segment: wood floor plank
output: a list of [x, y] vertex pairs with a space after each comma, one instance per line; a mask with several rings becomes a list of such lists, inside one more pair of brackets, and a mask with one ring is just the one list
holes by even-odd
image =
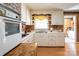
[[[64, 48], [58, 48], [50, 47], [52, 48], [48, 47], [47, 48], [45, 47], [39, 47], [36, 49], [33, 49], [36, 51], [37, 49], [37, 53], [36, 53], [38, 57], [39, 56], [79, 56], [79, 44], [73, 43], [66, 43]], [[35, 54], [34, 51], [32, 50], [34, 52], [27, 53], [25, 53], [25, 50], [28, 50], [29, 51], [33, 46], [33, 48], [37, 47], [33, 44], [34, 45], [30, 44], [32, 45], [27, 44], [26, 46], [26, 42], [25, 44], [22, 45], [22, 44], [15, 48], [13, 51], [9, 52], [10, 53], [6, 55], [11, 56], [37, 56], [35, 55], [33, 54]], [[29, 49], [27, 49], [27, 48], [28, 48]]]
[[38, 47], [38, 48], [37, 51], [38, 49], [37, 54], [39, 56], [79, 56], [79, 44], [71, 43], [66, 43], [65, 46], [65, 48], [45, 48], [41, 47], [43, 48]]

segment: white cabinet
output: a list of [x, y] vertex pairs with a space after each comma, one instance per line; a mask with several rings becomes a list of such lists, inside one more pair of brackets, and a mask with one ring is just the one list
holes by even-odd
[[58, 33], [56, 36], [56, 38], [55, 42], [56, 42], [55, 46], [64, 46], [65, 42], [65, 40], [64, 33], [60, 32], [62, 33]]
[[63, 25], [64, 23], [64, 17], [63, 12], [58, 11], [60, 12], [54, 13], [52, 14], [52, 18], [51, 22], [52, 20], [51, 24], [54, 25]]
[[33, 39], [33, 34], [31, 35], [30, 36], [27, 41], [28, 43], [32, 43]]
[[28, 38], [26, 35], [26, 37], [22, 43], [32, 43], [32, 36], [28, 36]]
[[24, 4], [22, 4], [21, 7], [21, 20], [27, 23], [25, 24], [27, 25], [31, 25], [31, 16], [30, 9]]
[[48, 46], [47, 34], [45, 33], [35, 33], [34, 36], [34, 40], [38, 45], [39, 46]]
[[34, 34], [33, 32], [31, 33], [25, 37], [23, 38], [23, 42], [21, 43], [30, 43], [34, 42], [33, 38]]
[[49, 46], [64, 46], [65, 41], [64, 34], [63, 32], [55, 32], [53, 33], [48, 33], [48, 34], [49, 39], [48, 37], [49, 42]]
[[55, 38], [56, 40], [56, 35], [51, 33], [48, 33], [48, 46], [55, 46], [56, 43]]
[[64, 33], [62, 32], [53, 32], [55, 33], [51, 32], [53, 33], [35, 33], [33, 39], [34, 39], [34, 43], [35, 41], [38, 45], [39, 46], [64, 46], [64, 41], [65, 43], [64, 39], [65, 41], [64, 37]]
[[64, 33], [62, 32], [53, 32], [49, 33], [32, 33], [25, 37], [23, 42], [21, 43], [31, 43], [35, 42], [39, 45], [37, 46], [64, 46], [65, 41], [63, 40], [65, 40], [64, 37]]

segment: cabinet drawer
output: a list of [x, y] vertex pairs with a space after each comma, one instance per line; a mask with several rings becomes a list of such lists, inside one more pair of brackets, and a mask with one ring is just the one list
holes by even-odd
[[61, 42], [56, 42], [55, 46], [64, 46], [65, 43]]
[[48, 46], [48, 43], [46, 42], [37, 42], [38, 46]]

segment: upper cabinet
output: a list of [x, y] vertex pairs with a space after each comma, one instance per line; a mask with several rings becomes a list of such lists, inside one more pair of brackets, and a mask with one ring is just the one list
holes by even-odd
[[21, 20], [24, 22], [26, 22], [26, 25], [31, 25], [31, 20], [30, 9], [26, 6], [27, 5], [23, 3], [21, 6]]
[[54, 13], [52, 13], [52, 15], [51, 24], [54, 25], [64, 25], [64, 16], [62, 11], [58, 11]]
[[19, 14], [21, 14], [21, 3], [3, 3], [2, 5], [9, 8], [15, 12]]

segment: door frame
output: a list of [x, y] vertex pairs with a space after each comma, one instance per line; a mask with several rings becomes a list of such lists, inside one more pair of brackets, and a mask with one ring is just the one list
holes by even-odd
[[74, 15], [71, 14], [67, 15], [69, 14], [63, 16], [71, 16], [75, 19], [72, 20], [74, 20], [75, 32], [75, 43], [77, 43], [77, 15], [73, 14]]

